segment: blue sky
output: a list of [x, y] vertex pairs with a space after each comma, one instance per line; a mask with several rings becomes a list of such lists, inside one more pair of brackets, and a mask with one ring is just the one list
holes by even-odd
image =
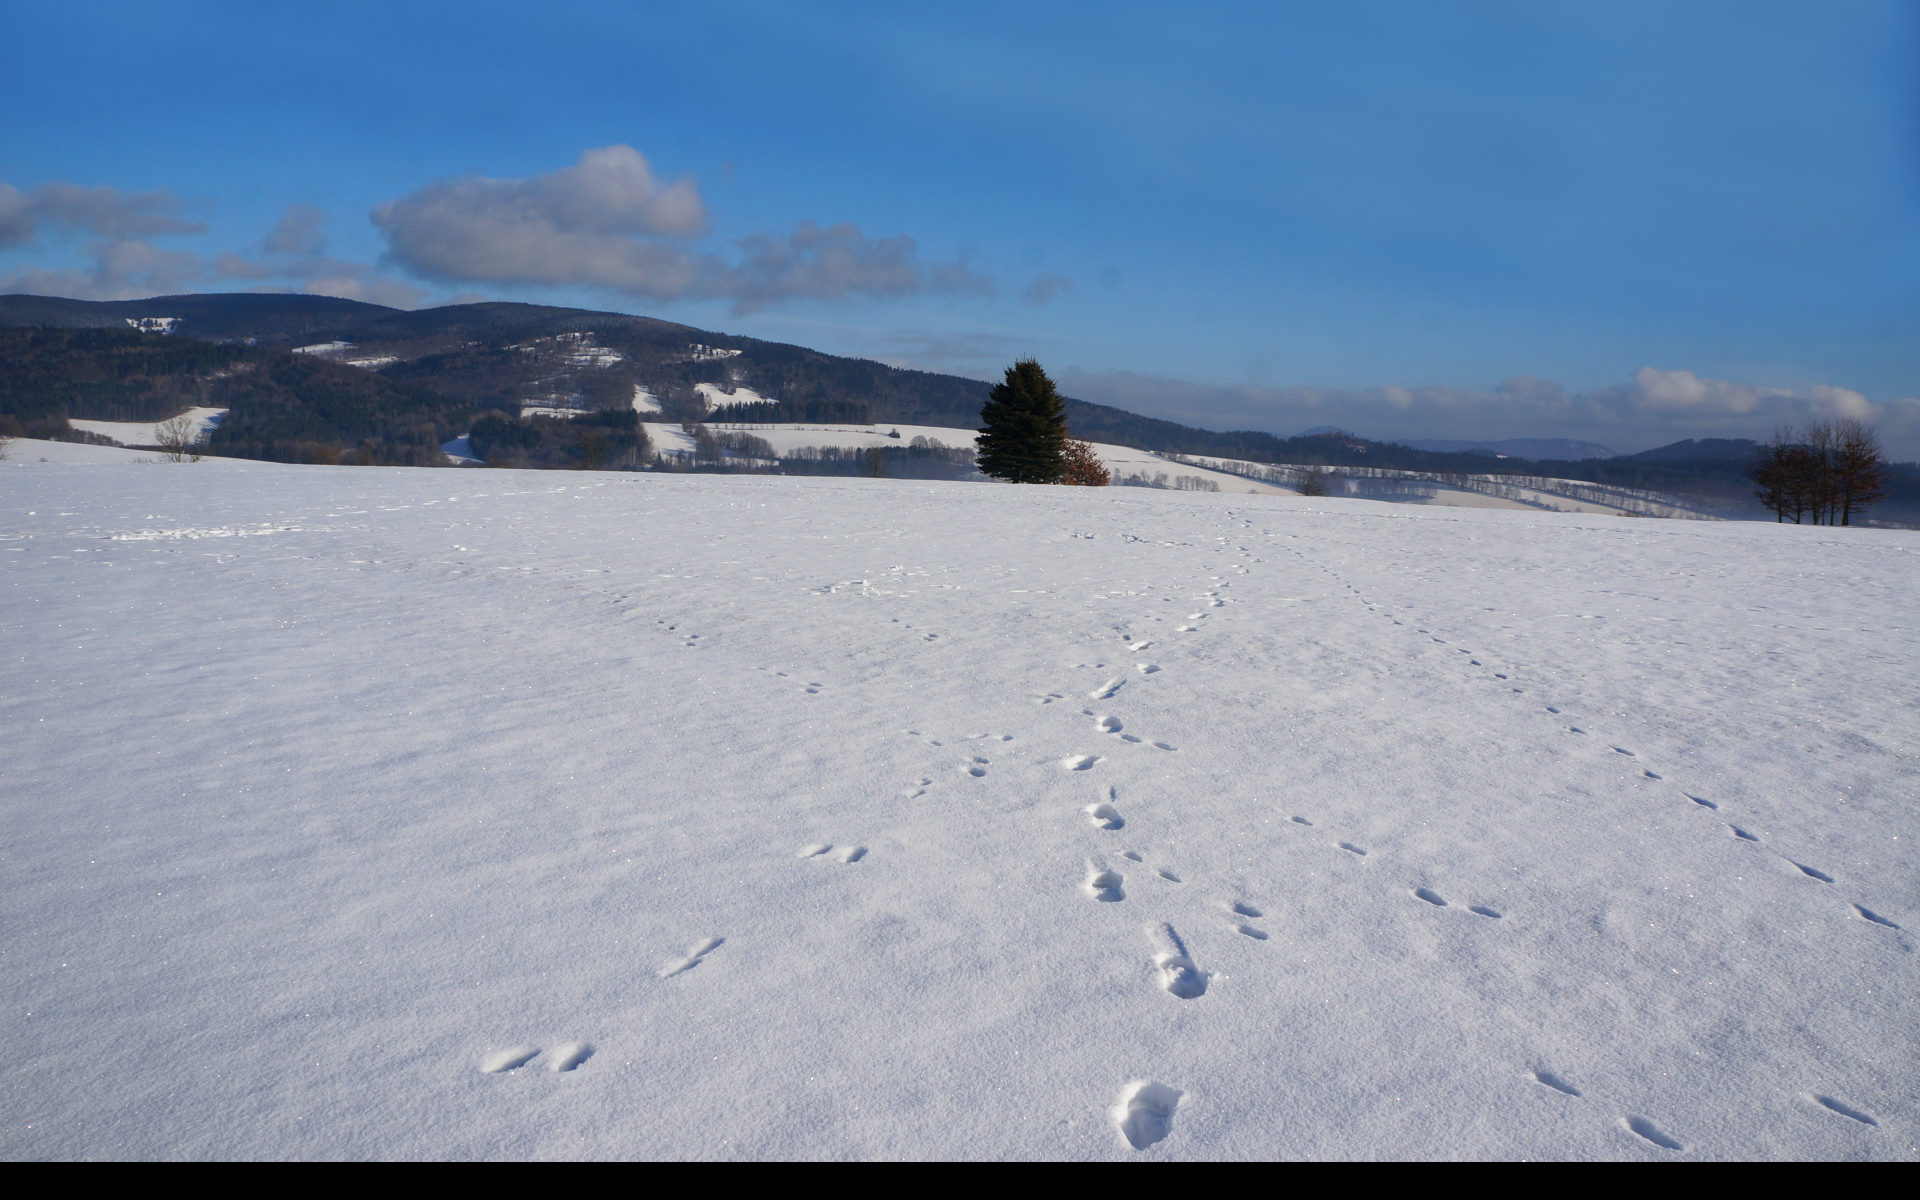
[[1904, 458], [1920, 455], [1920, 16], [1915, 4], [968, 5], [914, 12], [897, 5], [331, 5], [320, 8], [187, 4], [11, 6], [0, 54], [0, 101], [7, 113], [0, 179], [0, 289], [102, 297], [263, 287], [317, 290], [415, 306], [477, 296], [610, 308], [983, 378], [1033, 353], [1076, 395], [1212, 426], [1294, 430], [1332, 423], [1377, 437], [1582, 436], [1630, 451], [1688, 436], [1759, 436], [1778, 420], [1825, 414], [1868, 416]]

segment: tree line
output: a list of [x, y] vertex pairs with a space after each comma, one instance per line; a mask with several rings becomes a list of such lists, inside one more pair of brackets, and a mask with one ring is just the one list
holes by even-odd
[[1757, 500], [1782, 523], [1789, 519], [1798, 524], [1850, 526], [1852, 518], [1885, 496], [1886, 466], [1875, 430], [1857, 419], [1812, 420], [1797, 430], [1783, 424], [1757, 450], [1751, 473]]

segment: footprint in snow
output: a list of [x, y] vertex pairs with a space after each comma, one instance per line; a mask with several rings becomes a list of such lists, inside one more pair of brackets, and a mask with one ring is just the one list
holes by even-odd
[[[489, 1054], [482, 1061], [480, 1069], [483, 1073], [495, 1074], [515, 1071], [541, 1055], [542, 1049], [530, 1046], [516, 1046]], [[550, 1072], [561, 1073], [573, 1071], [586, 1062], [594, 1052], [594, 1046], [585, 1042], [568, 1042], [554, 1049], [545, 1065]]]
[[1637, 757], [1636, 753], [1628, 749], [1613, 745], [1612, 749], [1617, 753], [1630, 757]]
[[1832, 884], [1836, 881], [1833, 877], [1820, 870], [1798, 862], [1793, 862], [1793, 865], [1803, 874], [1824, 883]]
[[1124, 679], [1117, 677], [1109, 680], [1098, 688], [1089, 693], [1090, 698], [1097, 699], [1106, 699], [1112, 697], [1124, 684]]
[[1126, 1087], [1108, 1112], [1117, 1130], [1133, 1149], [1142, 1150], [1165, 1139], [1171, 1133], [1174, 1117], [1184, 1092], [1154, 1081], [1132, 1081]]
[[1715, 810], [1719, 807], [1717, 803], [1707, 799], [1689, 794], [1687, 798], [1696, 804], [1711, 810]]
[[1430, 889], [1422, 887], [1414, 890], [1412, 894], [1417, 898], [1431, 905], [1444, 908], [1448, 906], [1447, 901], [1436, 892]]
[[1897, 930], [1901, 929], [1901, 926], [1869, 909], [1856, 903], [1852, 905], [1853, 909], [1864, 919], [1872, 923], [1885, 927]]
[[1744, 841], [1757, 842], [1762, 840], [1756, 835], [1736, 826], [1729, 825], [1728, 827], [1736, 838]]
[[1090, 769], [1101, 760], [1100, 756], [1092, 755], [1074, 755], [1061, 759], [1061, 765], [1064, 770], [1071, 771], [1084, 771]]
[[1868, 1126], [1877, 1128], [1881, 1123], [1868, 1113], [1829, 1096], [1808, 1094], [1804, 1098], [1828, 1111]]
[[1108, 830], [1117, 830], [1124, 827], [1125, 821], [1113, 804], [1106, 802], [1100, 802], [1090, 805], [1082, 810], [1090, 822], [1097, 828]]
[[536, 1047], [524, 1046], [516, 1046], [490, 1054], [481, 1062], [480, 1071], [491, 1074], [513, 1071], [526, 1064], [539, 1055], [540, 1049]]
[[1368, 852], [1363, 848], [1348, 842], [1341, 842], [1338, 847], [1358, 856], [1366, 856]]
[[1150, 648], [1154, 644], [1150, 641], [1140, 641], [1129, 644], [1129, 648], [1130, 652], [1140, 652]]
[[974, 778], [982, 778], [986, 776], [987, 772], [988, 759], [976, 757], [964, 765], [964, 769], [968, 775]]
[[802, 847], [796, 854], [797, 858], [804, 859], [824, 855], [833, 849], [833, 845], [829, 843], [814, 843]]
[[[1262, 911], [1255, 907], [1244, 902], [1234, 902], [1226, 906], [1229, 912], [1237, 917], [1258, 919], [1263, 916]], [[1243, 921], [1233, 924], [1234, 931], [1250, 938], [1263, 941], [1269, 938], [1269, 934]]]
[[1147, 927], [1147, 935], [1155, 950], [1152, 960], [1156, 968], [1158, 986], [1180, 1000], [1194, 999], [1205, 995], [1211, 975], [1200, 970], [1193, 961], [1184, 942], [1170, 924], [1162, 923]]
[[1161, 672], [1161, 667], [1153, 663], [1141, 663], [1136, 665], [1139, 672], [1143, 674], [1149, 674]]
[[660, 968], [659, 975], [662, 979], [674, 977], [701, 964], [705, 956], [722, 945], [725, 939], [720, 937], [709, 937], [691, 946], [684, 957], [671, 961]]
[[1092, 899], [1102, 902], [1118, 902], [1125, 899], [1123, 875], [1090, 858], [1087, 862], [1087, 876], [1082, 885], [1085, 892]]
[[1684, 1150], [1683, 1144], [1661, 1130], [1651, 1121], [1645, 1118], [1636, 1116], [1628, 1116], [1621, 1119], [1621, 1126], [1647, 1142], [1666, 1150]]
[[1579, 1090], [1556, 1075], [1545, 1071], [1535, 1072], [1533, 1078], [1539, 1083], [1555, 1091], [1570, 1097], [1579, 1098], [1582, 1094]]
[[1310, 820], [1301, 816], [1293, 816], [1290, 820], [1294, 823], [1310, 827], [1314, 824]]
[[1110, 715], [1101, 714], [1096, 717], [1095, 724], [1097, 729], [1106, 733], [1118, 733], [1122, 730], [1123, 726], [1119, 719]]

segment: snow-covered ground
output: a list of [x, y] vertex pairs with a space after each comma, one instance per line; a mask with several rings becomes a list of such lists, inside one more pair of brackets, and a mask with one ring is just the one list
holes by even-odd
[[1916, 1158], [1916, 956], [1920, 534], [1397, 506], [1358, 500], [846, 479], [38, 463], [0, 463], [1, 699], [8, 1158]]
[[[161, 422], [122, 422], [76, 419], [68, 422], [73, 428], [104, 435], [126, 446], [151, 446], [157, 443], [157, 427]], [[193, 419], [195, 434], [201, 434], [217, 426], [228, 409], [212, 407], [191, 407], [183, 414]]]
[[[882, 423], [871, 425], [797, 424], [740, 424], [712, 423], [711, 429], [746, 432], [769, 441], [777, 453], [788, 454], [808, 446], [854, 448], [909, 446], [916, 437], [925, 437], [951, 448], [972, 448], [979, 433], [972, 429]], [[1242, 494], [1293, 495], [1293, 490], [1215, 470], [1180, 463], [1151, 452], [1107, 444], [1091, 443], [1095, 454], [1117, 479], [1138, 475], [1150, 480], [1163, 475], [1169, 488], [1181, 477], [1211, 481], [1222, 491]], [[692, 450], [693, 442], [675, 425], [649, 424], [645, 427], [657, 448]], [[740, 389], [752, 402], [763, 399]]]

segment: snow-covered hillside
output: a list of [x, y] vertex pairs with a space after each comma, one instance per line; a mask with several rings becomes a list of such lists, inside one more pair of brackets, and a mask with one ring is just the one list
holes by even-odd
[[[151, 446], [157, 443], [159, 422], [128, 422], [75, 419], [68, 422], [72, 427], [112, 438], [124, 446]], [[228, 409], [213, 407], [191, 407], [181, 414], [193, 420], [193, 432], [197, 435], [204, 434], [219, 424]]]
[[1920, 534], [1395, 506], [1359, 500], [819, 478], [37, 462], [0, 463], [7, 1110], [0, 1148], [9, 1158], [1915, 1158], [1917, 766]]

